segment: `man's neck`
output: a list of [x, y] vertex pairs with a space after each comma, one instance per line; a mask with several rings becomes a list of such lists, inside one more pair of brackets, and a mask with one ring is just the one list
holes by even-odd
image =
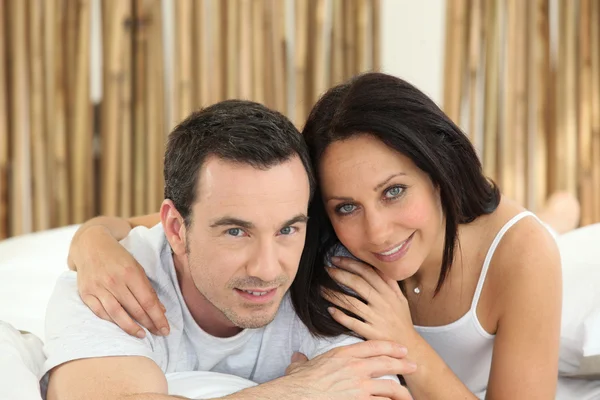
[[177, 255], [173, 254], [173, 260], [178, 281], [183, 298], [193, 318], [200, 328], [207, 333], [213, 336], [223, 338], [234, 336], [243, 330], [236, 326], [202, 294], [199, 291], [195, 285], [187, 265], [187, 260]]

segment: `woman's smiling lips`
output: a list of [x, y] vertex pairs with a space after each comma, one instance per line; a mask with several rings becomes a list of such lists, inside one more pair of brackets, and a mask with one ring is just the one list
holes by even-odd
[[379, 260], [383, 262], [393, 262], [398, 260], [404, 256], [407, 252], [409, 248], [412, 241], [414, 235], [414, 231], [406, 240], [385, 251], [377, 253], [373, 252], [372, 254]]

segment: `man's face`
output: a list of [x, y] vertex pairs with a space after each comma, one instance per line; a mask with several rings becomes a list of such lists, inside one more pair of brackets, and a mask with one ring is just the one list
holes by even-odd
[[266, 170], [257, 169], [249, 165], [235, 163], [210, 156], [205, 162], [199, 173], [198, 196], [192, 208], [192, 222], [186, 231], [187, 273], [202, 296], [236, 326], [243, 328], [260, 328], [273, 320], [284, 295], [289, 288], [297, 272], [305, 241], [309, 186], [307, 174], [298, 156]]

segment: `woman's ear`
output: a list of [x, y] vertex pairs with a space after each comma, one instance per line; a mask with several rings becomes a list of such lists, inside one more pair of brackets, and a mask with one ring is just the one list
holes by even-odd
[[161, 205], [160, 214], [161, 221], [167, 240], [169, 243], [174, 254], [179, 255], [184, 255], [186, 252], [186, 228], [183, 217], [181, 215], [175, 207], [174, 203], [171, 200], [165, 199]]

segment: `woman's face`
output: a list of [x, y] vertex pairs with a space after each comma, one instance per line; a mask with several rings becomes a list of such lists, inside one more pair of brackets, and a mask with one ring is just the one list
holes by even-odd
[[373, 136], [364, 134], [354, 136], [349, 139], [332, 143], [325, 151], [319, 167], [320, 182], [325, 208], [340, 241], [353, 255], [375, 267], [389, 277], [398, 281], [412, 276], [424, 262], [443, 233], [443, 216], [438, 192], [425, 172], [416, 167], [411, 159], [397, 152]]

